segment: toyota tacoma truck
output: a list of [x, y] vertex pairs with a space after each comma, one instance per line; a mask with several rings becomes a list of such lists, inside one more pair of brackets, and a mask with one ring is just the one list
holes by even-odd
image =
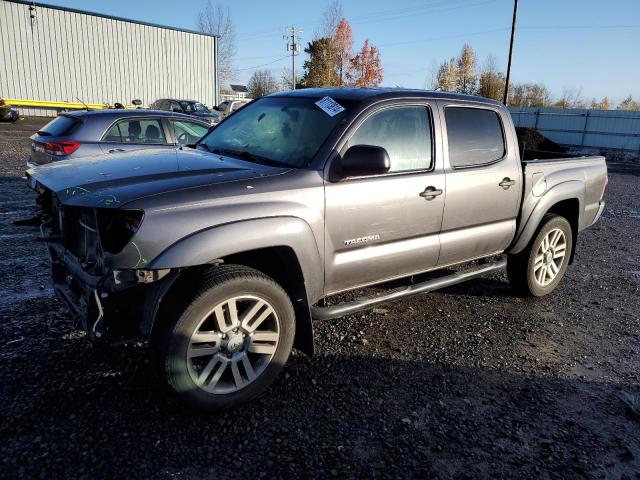
[[[555, 290], [573, 259], [579, 232], [596, 222], [604, 209], [603, 197], [608, 178], [604, 157], [545, 158], [544, 154], [521, 155], [509, 111], [500, 103], [482, 98], [416, 89], [304, 89], [262, 97], [225, 119], [196, 144], [169, 150], [144, 150], [58, 163], [27, 170], [28, 184], [37, 191], [42, 233], [50, 254], [55, 291], [70, 310], [75, 326], [85, 330], [89, 339], [100, 343], [145, 342], [166, 384], [186, 403], [207, 411], [237, 406], [264, 392], [286, 362], [293, 347], [313, 353], [313, 321], [336, 318], [413, 294], [428, 292], [505, 268], [510, 284], [523, 295], [542, 296]], [[443, 268], [444, 273], [372, 296], [339, 303], [339, 293]]]

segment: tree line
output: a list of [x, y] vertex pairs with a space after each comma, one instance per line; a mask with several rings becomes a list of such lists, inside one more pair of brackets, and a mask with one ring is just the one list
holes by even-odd
[[[353, 32], [348, 20], [343, 16], [340, 0], [332, 0], [323, 13], [321, 24], [312, 41], [308, 42], [304, 50], [308, 58], [303, 62], [301, 74], [295, 73], [299, 78], [295, 88], [354, 86], [359, 87], [372, 87], [379, 86], [383, 79], [383, 70], [379, 49], [366, 38], [359, 51], [354, 52]], [[237, 77], [231, 65], [236, 52], [234, 27], [228, 10], [208, 1], [204, 8], [199, 12], [197, 20], [198, 30], [219, 36], [218, 67], [220, 83], [225, 86]], [[256, 98], [280, 90], [292, 89], [292, 71], [285, 67], [278, 81], [270, 69], [255, 70], [248, 82], [247, 87], [250, 96]]]
[[[354, 54], [352, 29], [347, 19], [343, 17], [340, 3], [336, 0], [328, 7], [323, 16], [322, 27], [316, 32], [312, 41], [308, 42], [303, 52], [308, 55], [303, 64], [303, 73], [296, 84], [296, 88], [333, 87], [349, 86], [354, 87], [375, 87], [380, 85], [383, 79], [383, 71], [379, 49], [366, 38], [360, 50]], [[292, 89], [291, 70], [283, 69], [280, 85], [269, 70], [256, 71], [249, 80], [247, 87], [251, 96], [258, 97], [281, 89]]]
[[[296, 88], [353, 86], [372, 87], [379, 86], [384, 78], [380, 50], [366, 38], [359, 52], [353, 52], [353, 34], [351, 26], [343, 15], [340, 0], [333, 0], [324, 11], [320, 27], [304, 50], [308, 57], [302, 65], [302, 72], [296, 74], [300, 79]], [[495, 56], [490, 54], [480, 66], [474, 48], [465, 43], [459, 55], [432, 67], [426, 86], [432, 89], [469, 94], [474, 94], [502, 101], [505, 87], [505, 75], [499, 67]], [[612, 109], [613, 105], [608, 98], [586, 100], [582, 97], [580, 89], [565, 88], [559, 97], [555, 98], [544, 84], [531, 82], [511, 83], [509, 90], [508, 105], [522, 107], [542, 107]], [[197, 16], [198, 30], [218, 36], [218, 71], [220, 82], [224, 87], [237, 77], [232, 64], [236, 51], [234, 25], [228, 10], [209, 1]], [[268, 69], [254, 71], [247, 85], [249, 95], [255, 98], [280, 90], [292, 89], [292, 69], [284, 68], [279, 79]], [[630, 95], [615, 107], [620, 110], [640, 111], [640, 103]]]
[[[430, 76], [427, 80], [427, 87], [435, 89], [466, 94], [473, 94], [501, 101], [504, 99], [505, 75], [498, 67], [498, 63], [494, 55], [489, 55], [483, 64], [479, 66], [475, 50], [468, 44], [464, 44], [459, 55], [441, 63], [437, 68], [433, 68]], [[594, 98], [589, 102], [582, 97], [580, 89], [565, 88], [560, 96], [554, 99], [551, 93], [543, 83], [528, 83], [512, 83], [509, 88], [507, 104], [511, 106], [524, 107], [587, 108], [607, 110], [613, 107], [607, 96], [599, 100]], [[620, 110], [640, 111], [640, 105], [630, 95], [616, 107]]]

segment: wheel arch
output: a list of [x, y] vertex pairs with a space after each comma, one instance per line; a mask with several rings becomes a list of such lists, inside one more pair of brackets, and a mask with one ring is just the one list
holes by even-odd
[[530, 214], [523, 213], [526, 218], [519, 226], [515, 239], [508, 253], [518, 253], [524, 250], [536, 233], [544, 216], [550, 213], [562, 216], [568, 220], [571, 226], [573, 239], [570, 259], [572, 263], [575, 252], [583, 202], [584, 183], [577, 181], [570, 181], [559, 184], [548, 190], [530, 210]]
[[[158, 321], [174, 312], [173, 305], [180, 304], [180, 292], [191, 291], [209, 270], [220, 264], [237, 264], [253, 268], [273, 278], [289, 294], [296, 316], [296, 333], [293, 346], [308, 354], [314, 353], [313, 332], [310, 305], [322, 295], [324, 275], [322, 265], [316, 242], [308, 225], [300, 219], [284, 217], [263, 219], [225, 225], [200, 232], [176, 243], [151, 262], [149, 268], [158, 269], [169, 268], [178, 272], [168, 280], [161, 294], [156, 296], [147, 310], [151, 312], [143, 323], [143, 333], [151, 337]], [[247, 228], [253, 229], [253, 235], [246, 236]]]

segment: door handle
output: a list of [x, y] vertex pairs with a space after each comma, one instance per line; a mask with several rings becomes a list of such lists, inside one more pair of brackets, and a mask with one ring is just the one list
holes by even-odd
[[427, 200], [432, 200], [437, 196], [441, 195], [444, 191], [440, 189], [437, 189], [433, 186], [427, 186], [424, 191], [419, 194], [419, 195]]
[[125, 150], [120, 148], [114, 148], [116, 149], [112, 149], [108, 150], [108, 153], [114, 153], [125, 152]]
[[515, 180], [511, 180], [509, 177], [505, 177], [498, 185], [504, 189], [505, 190], [509, 189], [510, 187], [516, 183], [516, 181]]

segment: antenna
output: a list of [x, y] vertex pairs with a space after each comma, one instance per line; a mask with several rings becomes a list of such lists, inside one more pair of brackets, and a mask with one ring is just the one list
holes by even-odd
[[77, 99], [79, 103], [83, 104], [83, 105], [88, 112], [90, 110], [87, 104], [80, 99], [79, 97], [74, 97]]

